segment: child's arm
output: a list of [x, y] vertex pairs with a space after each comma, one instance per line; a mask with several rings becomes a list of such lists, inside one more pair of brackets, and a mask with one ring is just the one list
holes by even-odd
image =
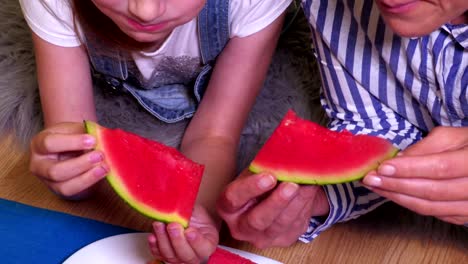
[[[281, 16], [268, 26], [259, 32], [244, 38], [232, 38], [218, 58], [209, 84], [199, 107], [187, 129], [182, 142], [181, 151], [190, 158], [205, 165], [205, 171], [196, 204], [205, 208], [209, 214], [211, 219], [205, 217], [206, 215], [195, 209], [188, 229], [184, 231], [180, 228], [178, 232], [163, 234], [161, 226], [156, 226], [155, 231], [156, 236], [150, 238], [150, 245], [155, 255], [175, 262], [180, 261], [189, 263], [194, 262], [189, 260], [206, 257], [213, 252], [218, 242], [218, 230], [220, 221], [216, 215], [215, 205], [216, 201], [223, 189], [234, 176], [237, 156], [237, 150], [241, 132], [247, 119], [248, 115], [263, 84], [281, 29], [283, 17]], [[208, 228], [205, 223], [215, 218], [217, 228]], [[168, 224], [167, 230], [178, 229], [174, 224]], [[167, 246], [169, 242], [173, 247]]]
[[[33, 33], [33, 39], [36, 59], [37, 75], [45, 125], [45, 129], [33, 138], [31, 145], [31, 154], [30, 169], [37, 176], [53, 191], [62, 197], [75, 198], [77, 194], [81, 194], [91, 186], [104, 177], [106, 170], [105, 165], [101, 163], [103, 157], [101, 152], [93, 151], [85, 154], [82, 151], [91, 149], [94, 145], [94, 139], [84, 133], [82, 120], [86, 119], [95, 120], [96, 116], [93, 100], [92, 85], [87, 55], [82, 47], [60, 47], [47, 42]], [[64, 122], [78, 122], [76, 123], [62, 123]]]
[[39, 84], [41, 102], [46, 127], [61, 122], [69, 122], [74, 121], [81, 122], [85, 119], [96, 120], [96, 115], [93, 98], [92, 83], [88, 58], [85, 50], [83, 46], [75, 47], [60, 47], [45, 41], [33, 33], [33, 39], [35, 54], [37, 73], [37, 77]]
[[269, 26], [261, 31], [248, 37], [231, 39], [218, 59], [207, 90], [199, 107], [184, 136], [181, 147], [182, 151], [193, 159], [207, 165], [206, 172], [203, 179], [201, 189], [212, 190], [208, 192], [200, 192], [198, 199], [204, 205], [215, 215], [215, 202], [221, 190], [234, 176], [236, 156], [240, 135], [252, 107], [264, 81], [278, 38], [283, 18], [281, 17]]

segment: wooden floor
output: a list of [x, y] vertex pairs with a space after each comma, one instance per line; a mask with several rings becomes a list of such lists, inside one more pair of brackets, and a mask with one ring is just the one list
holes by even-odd
[[[237, 242], [225, 236], [222, 241], [223, 244], [270, 257], [289, 264], [330, 263], [407, 263], [411, 264], [420, 263], [435, 263], [452, 264], [468, 263], [468, 230], [462, 227], [447, 224], [430, 217], [416, 215], [391, 203], [387, 203], [375, 211], [356, 220], [337, 225], [326, 231], [310, 244], [298, 243], [294, 246], [286, 249], [279, 249], [257, 250], [245, 243]], [[76, 202], [65, 201], [58, 198], [54, 195], [36, 178], [28, 172], [28, 157], [26, 153], [13, 145], [9, 139], [2, 139], [0, 143], [0, 198], [12, 200], [35, 206], [64, 212], [144, 231], [148, 230], [151, 222], [131, 209], [118, 198], [109, 188], [105, 182], [96, 196], [86, 201]]]

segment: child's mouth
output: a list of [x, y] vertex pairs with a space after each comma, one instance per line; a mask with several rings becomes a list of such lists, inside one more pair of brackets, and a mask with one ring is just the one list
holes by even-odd
[[127, 20], [130, 26], [134, 28], [135, 30], [140, 31], [151, 32], [160, 30], [164, 28], [167, 24], [167, 22], [163, 22], [154, 24], [142, 24], [130, 18], [127, 19]]

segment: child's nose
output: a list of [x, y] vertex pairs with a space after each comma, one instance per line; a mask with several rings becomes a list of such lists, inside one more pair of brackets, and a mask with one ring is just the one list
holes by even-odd
[[145, 22], [149, 23], [154, 22], [154, 20], [161, 16], [165, 11], [166, 7], [165, 0], [128, 0], [129, 4], [128, 8], [130, 13], [141, 22], [145, 23]]

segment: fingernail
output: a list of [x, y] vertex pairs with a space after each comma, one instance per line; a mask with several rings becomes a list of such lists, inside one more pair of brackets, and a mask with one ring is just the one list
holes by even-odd
[[274, 184], [275, 180], [272, 175], [262, 175], [260, 179], [260, 180], [257, 181], [258, 187], [262, 189], [268, 189]]
[[391, 165], [385, 164], [386, 165], [381, 165], [378, 169], [378, 173], [382, 175], [389, 176], [390, 176], [394, 175], [396, 171], [395, 167]]
[[106, 168], [106, 166], [102, 165], [103, 166], [99, 166], [95, 168], [93, 173], [95, 174], [93, 175], [100, 177], [106, 175], [108, 171]]
[[90, 161], [93, 163], [97, 163], [103, 160], [103, 156], [102, 153], [96, 152], [92, 152], [94, 153], [91, 153], [90, 157]]
[[188, 232], [185, 234], [187, 239], [191, 241], [194, 241], [196, 239], [197, 235], [195, 232]]
[[363, 183], [370, 186], [377, 187], [381, 186], [382, 182], [381, 178], [376, 176], [371, 175], [367, 175], [363, 180]]
[[148, 242], [152, 244], [156, 243], [156, 236], [155, 238], [154, 234], [151, 233], [148, 237]]
[[96, 143], [96, 141], [94, 137], [90, 136], [85, 136], [83, 140], [83, 143], [85, 147], [94, 147], [94, 146]]
[[168, 228], [168, 230], [169, 234], [173, 237], [179, 237], [181, 234], [181, 230], [177, 227], [172, 227]]
[[159, 222], [153, 222], [153, 229], [156, 231], [154, 232], [163, 233], [165, 232], [165, 225], [163, 223]]
[[286, 183], [281, 190], [281, 195], [282, 193], [283, 198], [288, 199], [292, 197], [295, 194], [299, 187], [297, 184], [290, 183]]

